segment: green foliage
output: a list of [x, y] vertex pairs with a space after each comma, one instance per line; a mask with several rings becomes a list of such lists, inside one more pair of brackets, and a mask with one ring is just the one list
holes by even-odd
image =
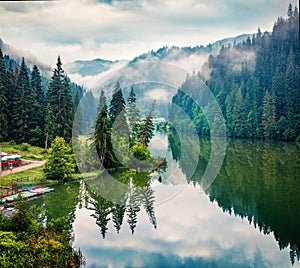
[[60, 58], [58, 57], [57, 63], [55, 68], [53, 74], [47, 93], [47, 101], [45, 121], [46, 121], [45, 130], [48, 135], [48, 139], [51, 143], [55, 138], [57, 136], [63, 137], [68, 143], [71, 139], [72, 135], [72, 127], [74, 115], [74, 106], [73, 101], [71, 95], [70, 82], [67, 76], [65, 75]]
[[13, 141], [9, 142], [1, 142], [1, 146], [2, 146], [4, 152], [9, 153], [17, 153], [20, 155], [24, 158], [31, 160], [43, 160], [45, 157], [45, 151], [43, 148], [35, 146], [33, 146], [27, 143], [17, 144]]
[[109, 110], [110, 126], [114, 126], [113, 125], [116, 119], [120, 114], [122, 111], [125, 112], [125, 102], [120, 84], [118, 81], [114, 88], [114, 90], [110, 104]]
[[152, 159], [146, 163], [140, 163], [136, 160], [150, 160], [150, 156], [149, 143], [154, 134], [153, 114], [155, 102], [153, 104], [148, 114], [141, 124], [139, 117], [139, 112], [135, 105], [136, 99], [133, 87], [131, 90], [128, 100], [128, 106], [125, 110], [125, 104], [121, 87], [119, 83], [117, 83], [110, 103], [109, 119], [107, 113], [106, 98], [103, 91], [101, 91], [98, 108], [98, 113], [95, 126], [95, 129], [92, 146], [95, 146], [99, 157], [101, 166], [107, 168], [122, 166], [135, 168], [137, 163], [140, 168], [150, 168], [158, 163], [156, 160]]
[[146, 160], [150, 158], [150, 151], [148, 147], [146, 145], [142, 144], [135, 144], [137, 145], [133, 145], [130, 150], [134, 157], [139, 160]]
[[131, 146], [137, 142], [137, 139], [139, 131], [139, 120], [140, 122], [139, 110], [136, 106], [136, 96], [133, 88], [131, 86], [131, 92], [130, 90], [129, 96], [127, 100], [127, 106], [128, 104], [127, 111], [128, 119], [129, 123], [130, 135], [130, 146]]
[[[300, 133], [300, 88], [299, 67], [300, 57], [299, 30], [299, 16], [297, 8], [293, 9], [290, 4], [288, 14], [288, 19], [279, 18], [274, 25], [272, 34], [266, 32], [262, 34], [259, 29], [257, 34], [242, 43], [222, 47], [218, 55], [209, 57], [208, 64], [210, 71], [210, 77], [206, 83], [217, 99], [226, 120], [227, 134], [232, 137], [263, 139], [296, 140]], [[193, 96], [200, 86], [196, 79], [201, 79], [200, 75], [194, 75], [186, 79], [181, 88], [173, 98], [173, 102], [181, 107], [192, 120], [200, 134], [209, 135], [209, 130], [206, 123], [200, 114], [209, 112], [209, 107], [203, 111], [193, 104]], [[178, 123], [183, 129], [189, 130], [187, 121], [177, 116]], [[205, 96], [200, 96], [200, 100], [205, 99]]]
[[71, 147], [70, 147], [62, 137], [56, 137], [52, 143], [50, 148], [48, 152], [46, 163], [44, 167], [44, 172], [46, 179], [53, 180], [63, 180], [65, 181], [69, 179], [75, 171], [75, 165]]
[[38, 67], [34, 65], [31, 73], [31, 77], [30, 81], [31, 85], [31, 93], [34, 98], [33, 102], [31, 123], [32, 127], [31, 126], [28, 138], [28, 142], [35, 145], [42, 146], [44, 145], [44, 135], [45, 115], [46, 103], [44, 93], [42, 87], [42, 81], [40, 73]]
[[23, 151], [28, 151], [28, 150], [30, 146], [30, 144], [24, 142], [20, 145], [20, 149]]
[[[299, 175], [300, 161], [299, 154], [300, 144], [293, 142], [249, 140], [241, 139], [228, 139], [226, 153], [223, 165], [217, 177], [206, 192], [212, 202], [217, 203], [223, 211], [240, 217], [248, 222], [265, 234], [273, 233], [274, 237], [278, 243], [280, 251], [289, 246], [292, 258], [291, 260], [292, 264], [296, 259], [300, 257], [300, 241], [299, 237], [300, 215], [299, 205], [300, 201], [300, 192]], [[168, 138], [173, 159], [180, 165], [182, 171], [191, 182], [196, 185], [200, 185], [203, 179], [203, 175], [207, 168], [208, 163], [211, 159], [211, 139], [207, 137], [200, 137], [199, 144], [191, 139], [188, 144], [189, 151], [188, 155], [183, 155], [182, 148], [187, 145], [188, 139], [180, 139], [179, 133], [173, 132]], [[194, 168], [191, 159], [196, 159], [197, 156], [199, 160], [196, 170], [191, 173], [189, 172]]]
[[7, 119], [8, 111], [8, 94], [6, 86], [7, 76], [5, 66], [4, 59], [1, 48], [0, 49], [0, 130], [1, 128], [0, 136], [0, 140], [4, 140], [8, 138], [8, 117]]
[[73, 150], [75, 153], [76, 158], [76, 162], [78, 169], [82, 172], [90, 172], [99, 169], [99, 164], [97, 160], [97, 155], [93, 155], [94, 150], [91, 150], [92, 143], [93, 142], [89, 140], [84, 136], [79, 136], [78, 138], [74, 139], [73, 138], [72, 145]]
[[10, 122], [12, 126], [12, 139], [19, 143], [26, 141], [29, 137], [29, 131], [32, 126], [31, 121], [33, 114], [32, 108], [34, 100], [34, 96], [32, 95], [29, 77], [27, 68], [24, 58], [22, 60], [20, 71], [17, 77], [16, 86], [15, 90], [12, 93], [12, 109], [11, 111], [12, 121]]
[[99, 157], [100, 161], [102, 167], [111, 167], [115, 166], [117, 162], [115, 159], [112, 148], [111, 133], [110, 122], [108, 118], [106, 100], [106, 96], [105, 96], [103, 91], [102, 90], [99, 100], [99, 112], [97, 116], [94, 134], [92, 146], [95, 146], [97, 152]]
[[153, 114], [154, 110], [155, 102], [154, 102], [148, 114], [139, 128], [138, 139], [138, 143], [142, 144], [143, 145], [148, 146], [152, 137], [153, 137], [154, 133]]
[[15, 208], [16, 208], [17, 212], [14, 216], [12, 220], [12, 230], [15, 232], [28, 232], [30, 227], [33, 223], [29, 213], [28, 214], [29, 209], [29, 205], [28, 202], [23, 201], [19, 203], [18, 203]]
[[[22, 201], [16, 208], [17, 210], [13, 219], [0, 219], [0, 267], [15, 267], [19, 268], [28, 267], [80, 267], [81, 264], [84, 264], [84, 259], [80, 251], [75, 251], [71, 246], [69, 242], [71, 237], [69, 232], [70, 227], [64, 218], [60, 218], [50, 221], [45, 228], [33, 218], [32, 209], [26, 201]], [[7, 225], [1, 224], [5, 222]], [[12, 229], [8, 228], [9, 225]], [[11, 220], [13, 224], [10, 224]]]

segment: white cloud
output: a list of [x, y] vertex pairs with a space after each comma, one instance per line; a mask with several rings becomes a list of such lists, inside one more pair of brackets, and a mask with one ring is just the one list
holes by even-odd
[[172, 94], [173, 93], [164, 89], [159, 88], [155, 88], [157, 89], [154, 89], [147, 91], [146, 96], [148, 98], [159, 101], [166, 101], [170, 100], [170, 98]]
[[[183, 1], [165, 0], [167, 1], [149, 0], [114, 1], [110, 4], [103, 3], [106, 1], [86, 0], [79, 1], [71, 0], [64, 1], [8, 2], [0, 2], [1, 21], [0, 26], [0, 37], [7, 43], [21, 49], [29, 51], [48, 64], [54, 64], [59, 53], [65, 62], [77, 59], [89, 59], [101, 57], [108, 59], [130, 59], [137, 54], [166, 45], [191, 46], [205, 44], [230, 36], [234, 36], [239, 34], [255, 32], [258, 26], [263, 30], [271, 30], [274, 22], [278, 16], [285, 16], [288, 3], [280, 0], [254, 1], [237, 0], [229, 1], [189, 0]], [[297, 0], [291, 0], [293, 5], [297, 4]]]

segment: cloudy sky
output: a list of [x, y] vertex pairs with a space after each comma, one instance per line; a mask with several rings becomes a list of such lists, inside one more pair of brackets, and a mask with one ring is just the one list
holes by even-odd
[[274, 22], [278, 16], [286, 16], [287, 7], [290, 2], [295, 6], [298, 0], [190, 0], [62, 0], [60, 1], [0, 1], [0, 37], [6, 43], [35, 55], [42, 62], [52, 65], [56, 62], [57, 55], [60, 54], [64, 62], [68, 62], [78, 59], [89, 59], [100, 58], [113, 60], [120, 59], [131, 59], [135, 56], [153, 49], [166, 45], [186, 46], [205, 45], [211, 42], [245, 33], [255, 33], [259, 25], [262, 31], [271, 30]]

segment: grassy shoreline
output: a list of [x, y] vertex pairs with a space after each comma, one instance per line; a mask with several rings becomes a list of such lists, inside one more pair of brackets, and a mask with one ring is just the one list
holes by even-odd
[[22, 158], [29, 160], [45, 160], [46, 158], [46, 154], [45, 149], [40, 147], [34, 146], [32, 146], [26, 143], [18, 144], [13, 144], [9, 142], [1, 142], [0, 144], [2, 147], [2, 151], [9, 154], [12, 153], [17, 153], [22, 156]]

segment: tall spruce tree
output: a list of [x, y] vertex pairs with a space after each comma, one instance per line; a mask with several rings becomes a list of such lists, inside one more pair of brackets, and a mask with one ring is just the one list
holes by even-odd
[[106, 106], [106, 110], [107, 109], [106, 98], [105, 94], [103, 90], [101, 90], [99, 99], [97, 109], [97, 114], [99, 114], [99, 113], [104, 106]]
[[130, 90], [129, 96], [127, 100], [128, 107], [127, 108], [127, 113], [129, 125], [130, 135], [130, 146], [134, 145], [136, 141], [139, 129], [139, 120], [140, 122], [139, 110], [136, 106], [136, 96], [133, 87], [131, 87], [131, 92]]
[[35, 65], [34, 64], [31, 74], [31, 89], [32, 95], [34, 99], [33, 106], [33, 113], [31, 121], [32, 129], [31, 127], [30, 132], [29, 143], [35, 145], [42, 146], [44, 143], [44, 130], [45, 120], [44, 122], [45, 116], [45, 98], [44, 93], [42, 89], [42, 82], [40, 72], [37, 66]]
[[101, 166], [107, 168], [115, 166], [116, 163], [112, 149], [111, 138], [111, 130], [109, 125], [109, 121], [107, 113], [106, 97], [105, 96], [103, 91], [101, 95], [100, 94], [99, 103], [101, 103], [101, 108], [97, 116], [94, 135], [93, 142], [92, 146], [95, 146], [100, 160]]
[[9, 67], [7, 70], [7, 95], [8, 107], [7, 111], [8, 129], [8, 138], [7, 138], [9, 141], [13, 139], [12, 136], [12, 132], [13, 128], [12, 123], [12, 113], [13, 95], [15, 91], [18, 74], [18, 70], [17, 66], [14, 72], [12, 65], [12, 61], [10, 59], [9, 63]]
[[2, 140], [6, 140], [8, 137], [8, 101], [7, 97], [8, 93], [6, 86], [6, 71], [4, 59], [1, 48], [0, 49], [0, 141]]
[[264, 98], [263, 110], [262, 119], [262, 124], [264, 132], [263, 133], [265, 138], [269, 139], [270, 138], [274, 138], [275, 134], [275, 128], [276, 120], [275, 116], [275, 111], [274, 94], [272, 97], [269, 92], [270, 91], [266, 91]]
[[115, 155], [114, 159], [118, 162], [118, 165], [126, 165], [129, 160], [128, 156], [129, 154], [130, 141], [130, 137], [128, 125], [126, 115], [125, 102], [120, 84], [116, 83], [110, 104], [109, 114], [111, 131], [111, 141], [113, 145], [114, 155]]
[[115, 86], [110, 104], [109, 113], [110, 122], [111, 126], [113, 125], [115, 121], [118, 116], [122, 116], [121, 113], [123, 113], [125, 117], [125, 101], [124, 99], [122, 90], [119, 82], [117, 82]]
[[30, 82], [27, 67], [25, 63], [25, 59], [23, 57], [17, 80], [16, 87], [12, 97], [12, 123], [11, 121], [12, 129], [12, 138], [15, 142], [20, 143], [28, 140], [29, 136], [29, 131], [32, 126], [31, 120], [33, 115], [33, 105], [34, 99], [32, 95]]
[[148, 147], [151, 139], [153, 137], [154, 133], [153, 114], [154, 112], [155, 102], [154, 102], [148, 114], [141, 125], [140, 128], [138, 140], [139, 144], [144, 145]]
[[70, 92], [70, 84], [69, 80], [65, 74], [62, 67], [62, 63], [60, 57], [58, 57], [57, 63], [53, 73], [47, 93], [47, 101], [45, 121], [45, 132], [47, 133], [49, 142], [52, 142], [56, 136], [63, 137], [68, 143], [71, 139], [72, 135], [72, 125], [74, 114], [73, 110], [74, 106], [72, 98]]

